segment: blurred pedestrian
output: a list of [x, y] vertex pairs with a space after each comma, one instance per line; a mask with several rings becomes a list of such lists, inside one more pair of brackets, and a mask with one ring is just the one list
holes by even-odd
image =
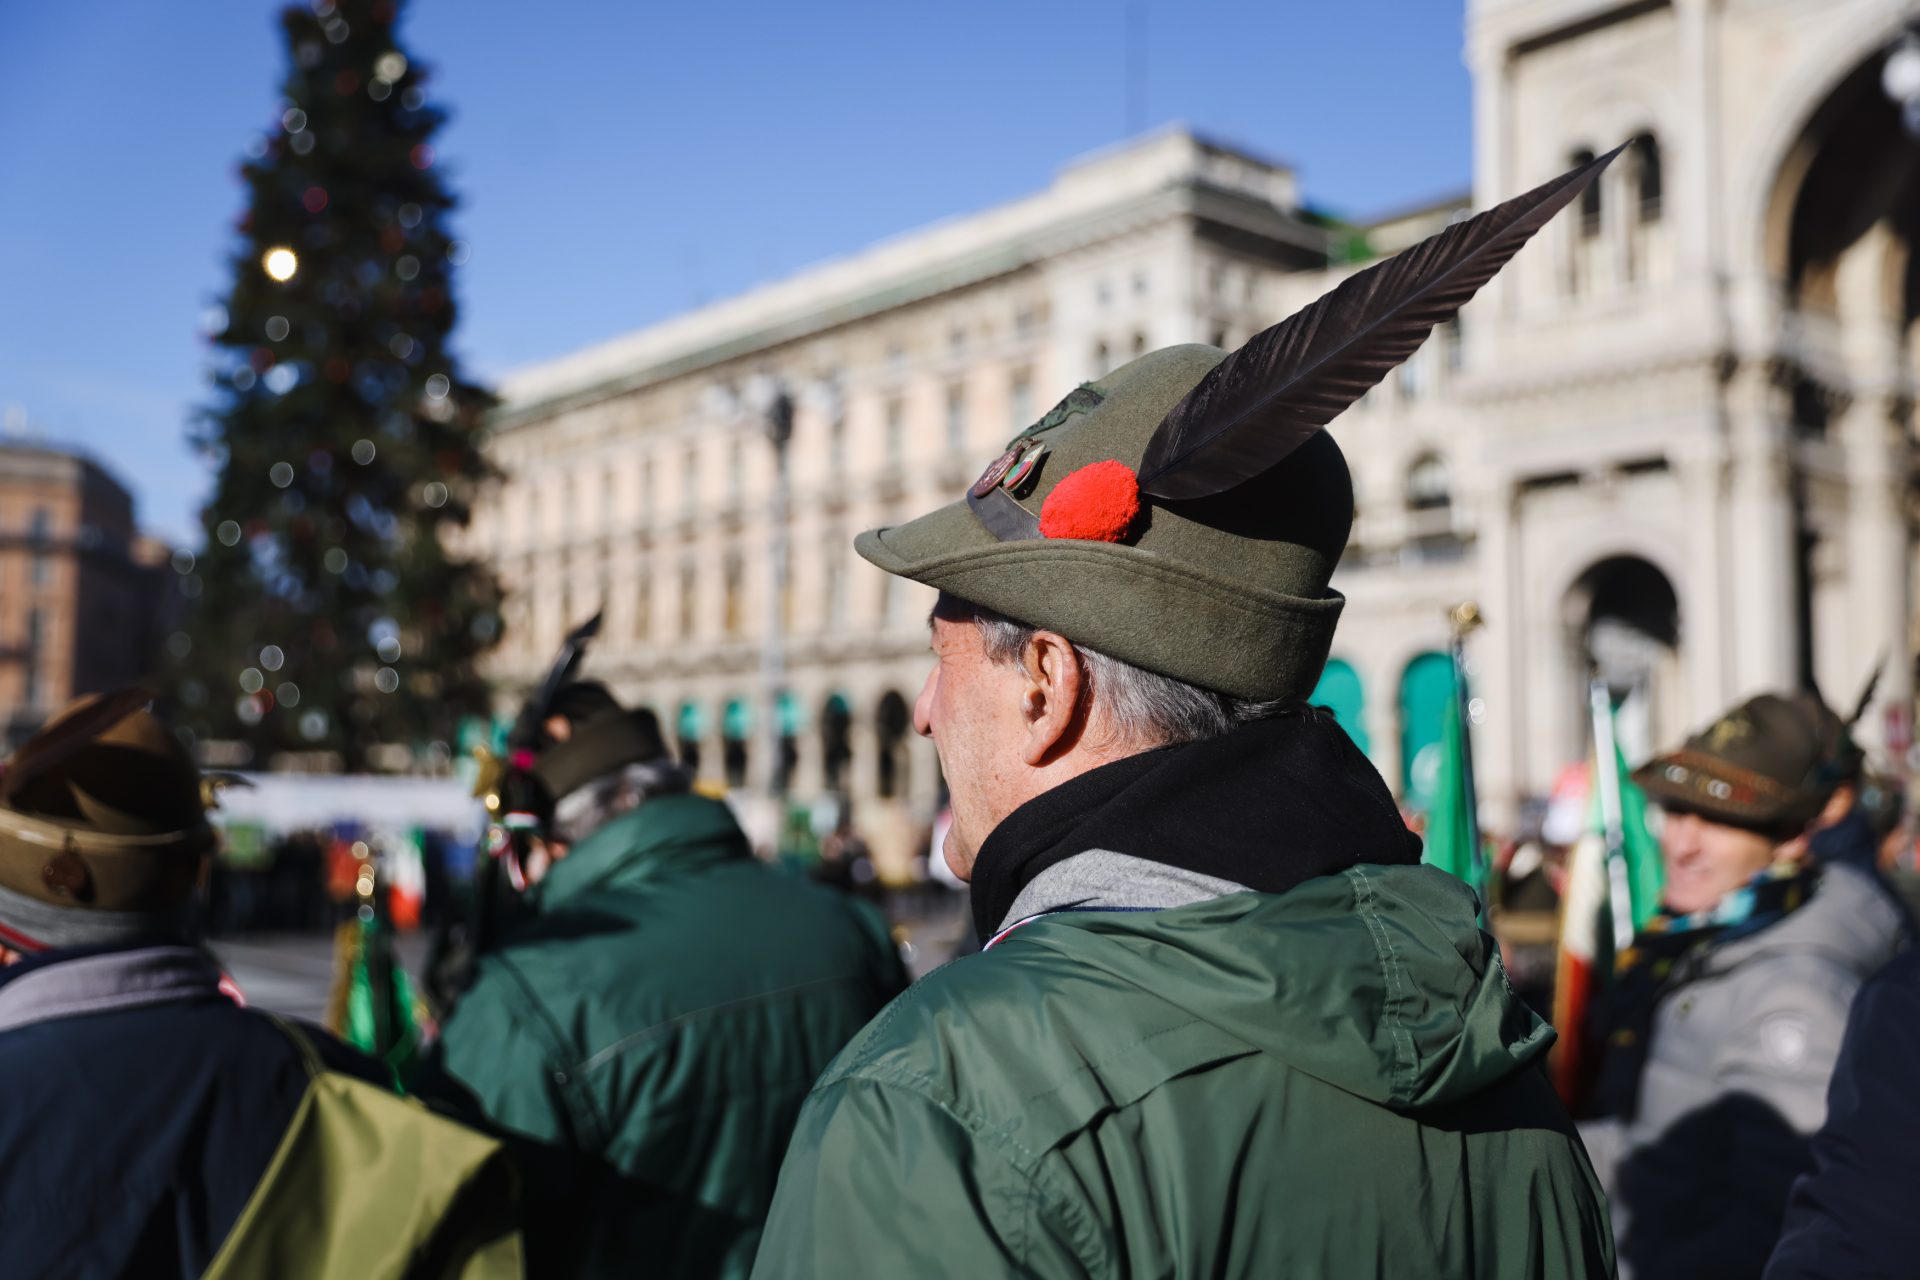
[[1662, 910], [1617, 961], [1614, 981], [1596, 1008], [1595, 1032], [1602, 1055], [1591, 1120], [1581, 1131], [1610, 1195], [1623, 1277], [1758, 1276], [1773, 1246], [1793, 1178], [1809, 1167], [1808, 1139], [1825, 1117], [1827, 1088], [1850, 1005], [1861, 983], [1905, 945], [1903, 913], [1870, 872], [1846, 863], [1823, 864], [1809, 855], [1810, 831], [1828, 805], [1840, 775], [1833, 758], [1835, 717], [1809, 695], [1766, 694], [1737, 706], [1675, 751], [1642, 765], [1634, 777], [1665, 813], [1660, 838], [1667, 876]]
[[905, 985], [905, 974], [880, 917], [860, 903], [757, 860], [727, 806], [689, 791], [690, 773], [672, 761], [652, 713], [612, 710], [575, 720], [533, 763], [533, 776], [546, 800], [524, 919], [482, 957], [417, 1087], [513, 1135], [529, 1176], [529, 1267], [533, 1275], [741, 1276], [751, 1263], [781, 1157], [807, 1087], [860, 1026]]
[[[8, 1097], [0, 1113], [0, 1267], [8, 1277], [166, 1277], [369, 1274], [370, 1258], [385, 1258], [388, 1276], [518, 1275], [510, 1174], [495, 1145], [388, 1094], [382, 1069], [324, 1033], [242, 1008], [212, 958], [199, 946], [195, 891], [213, 847], [198, 772], [169, 729], [143, 708], [142, 692], [78, 701], [12, 756], [0, 781], [0, 1073]], [[407, 1177], [399, 1180], [378, 1158], [404, 1149]], [[259, 1259], [299, 1260], [263, 1272]]]
[[1794, 1183], [1780, 1240], [1765, 1273], [1765, 1280], [1900, 1280], [1920, 1269], [1920, 1094], [1913, 1076], [1920, 1059], [1920, 950], [1908, 949], [1866, 984], [1856, 998], [1829, 1088], [1826, 1122], [1812, 1141], [1813, 1170]]
[[969, 885], [984, 951], [927, 975], [842, 1054], [809, 1099], [784, 1166], [755, 1277], [1420, 1276], [1572, 1277], [1607, 1274], [1612, 1260], [1603, 1204], [1572, 1127], [1539, 1066], [1553, 1034], [1512, 995], [1467, 886], [1420, 860], [1384, 782], [1327, 711], [1309, 707], [1342, 602], [1327, 586], [1353, 522], [1352, 480], [1324, 423], [1407, 355], [1451, 308], [1408, 279], [1486, 280], [1498, 263], [1463, 268], [1460, 255], [1525, 239], [1490, 227], [1539, 225], [1551, 211], [1535, 194], [1367, 273], [1234, 354], [1198, 344], [1152, 352], [1073, 392], [988, 467], [963, 500], [855, 543], [870, 562], [941, 591], [930, 621], [933, 668], [913, 710], [915, 730], [933, 739], [952, 798], [944, 858]]

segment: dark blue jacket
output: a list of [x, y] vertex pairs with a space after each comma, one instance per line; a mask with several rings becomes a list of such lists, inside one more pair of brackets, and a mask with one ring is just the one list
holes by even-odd
[[1815, 1170], [1795, 1181], [1782, 1234], [1765, 1274], [1767, 1280], [1810, 1280], [1814, 1277], [1909, 1277], [1920, 1273], [1920, 1094], [1914, 1083], [1920, 1064], [1920, 949], [1912, 949], [1890, 962], [1856, 997], [1829, 1090], [1827, 1119], [1811, 1144]]
[[[270, 1161], [309, 1082], [297, 1048], [264, 1014], [241, 1009], [209, 986], [207, 992], [178, 1001], [50, 1019], [0, 1032], [0, 1271], [11, 1280], [45, 1277], [198, 1277], [211, 1262]], [[376, 1065], [317, 1030], [309, 1036], [329, 1067], [384, 1084]], [[0, 972], [0, 989], [20, 975], [88, 953], [53, 953]]]

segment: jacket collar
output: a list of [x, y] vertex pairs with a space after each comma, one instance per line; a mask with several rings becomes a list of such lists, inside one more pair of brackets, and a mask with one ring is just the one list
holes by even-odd
[[668, 875], [683, 874], [719, 862], [752, 857], [750, 844], [725, 803], [688, 793], [656, 795], [602, 826], [576, 844], [547, 873], [532, 898], [536, 910], [549, 910], [606, 887], [629, 887]]
[[1900, 949], [1907, 931], [1903, 912], [1872, 874], [1844, 864], [1831, 864], [1821, 867], [1817, 887], [1805, 904], [1764, 928], [1697, 951], [1697, 976], [1724, 972], [1756, 956], [1791, 951], [1824, 954], [1847, 969], [1864, 974], [1877, 969]]
[[50, 1020], [220, 995], [221, 974], [211, 959], [198, 948], [182, 945], [166, 945], [84, 954], [39, 965], [0, 986], [0, 1032]]
[[1247, 724], [1222, 737], [1167, 746], [1103, 765], [1035, 797], [1006, 817], [983, 842], [971, 873], [974, 925], [982, 940], [991, 937], [1029, 885], [1052, 866], [1092, 850], [1117, 853], [1264, 893], [1284, 893], [1306, 880], [1362, 863], [1409, 864], [1419, 861], [1420, 839], [1407, 829], [1380, 775], [1325, 709], [1302, 706]]
[[1168, 909], [1247, 891], [1243, 884], [1112, 851], [1096, 849], [1077, 854], [1040, 872], [1022, 890], [997, 928], [1001, 931], [1018, 922], [1059, 911], [1078, 910], [1128, 911]]

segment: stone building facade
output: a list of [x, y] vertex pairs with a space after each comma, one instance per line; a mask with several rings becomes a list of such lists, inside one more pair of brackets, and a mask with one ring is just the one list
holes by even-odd
[[136, 532], [131, 495], [111, 474], [85, 456], [27, 441], [0, 442], [0, 721], [10, 746], [24, 739], [48, 714], [81, 693], [103, 691], [134, 683], [151, 669], [169, 622], [165, 589], [171, 585], [165, 548]]
[[[848, 793], [863, 828], [896, 856], [917, 846], [940, 798], [936, 763], [909, 723], [924, 668], [926, 592], [873, 571], [850, 552], [851, 534], [956, 498], [987, 458], [1076, 384], [1151, 348], [1189, 340], [1234, 345], [1328, 289], [1346, 271], [1622, 141], [1634, 142], [1589, 200], [1557, 221], [1462, 318], [1334, 425], [1356, 476], [1356, 532], [1334, 583], [1350, 599], [1322, 692], [1410, 803], [1428, 787], [1446, 676], [1447, 606], [1472, 597], [1490, 620], [1472, 642], [1483, 810], [1504, 828], [1584, 749], [1588, 666], [1628, 696], [1623, 727], [1632, 751], [1670, 740], [1745, 691], [1815, 678], [1836, 702], [1850, 698], [1883, 652], [1890, 658], [1866, 737], [1877, 746], [1904, 744], [1912, 703], [1912, 377], [1914, 149], [1879, 75], [1911, 8], [1888, 0], [1473, 0], [1466, 43], [1477, 89], [1474, 193], [1353, 228], [1313, 215], [1287, 167], [1175, 129], [1070, 164], [1041, 194], [911, 235], [524, 373], [506, 384], [490, 447], [506, 479], [479, 507], [469, 536], [509, 589], [508, 628], [492, 670], [506, 692], [533, 681], [569, 625], [604, 605], [608, 617], [590, 667], [626, 698], [655, 707], [717, 781], [765, 777], [776, 723], [789, 742], [793, 794]], [[767, 406], [784, 393], [794, 406], [783, 590], [774, 590], [774, 453], [764, 434]], [[762, 663], [777, 610], [787, 694], [774, 704]]]

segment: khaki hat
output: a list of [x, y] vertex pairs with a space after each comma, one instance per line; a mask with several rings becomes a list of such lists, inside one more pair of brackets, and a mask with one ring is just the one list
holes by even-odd
[[8, 760], [0, 784], [0, 888], [48, 906], [98, 913], [159, 913], [174, 910], [188, 898], [195, 884], [201, 859], [213, 846], [200, 773], [173, 733], [144, 706], [148, 696], [142, 689], [111, 695], [88, 695], [65, 708]]
[[1811, 694], [1768, 694], [1749, 699], [1688, 739], [1681, 749], [1655, 757], [1634, 772], [1633, 778], [1656, 803], [1714, 821], [1788, 839], [1800, 833], [1824, 807], [1838, 783], [1830, 764], [1838, 718]]

